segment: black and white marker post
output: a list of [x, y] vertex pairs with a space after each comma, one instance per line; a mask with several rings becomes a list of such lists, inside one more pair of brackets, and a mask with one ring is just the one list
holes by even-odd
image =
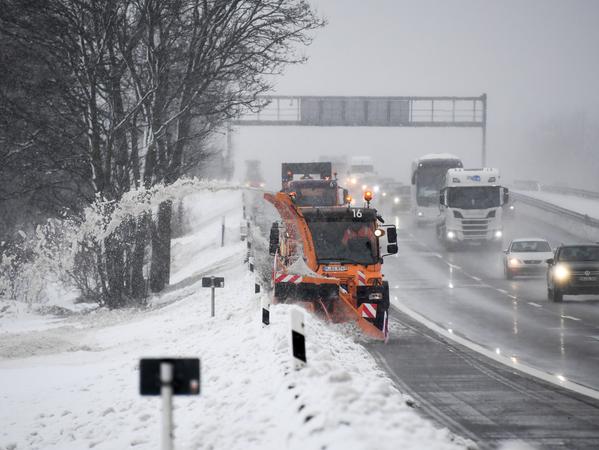
[[173, 450], [173, 428], [172, 405], [173, 387], [172, 387], [174, 367], [172, 363], [162, 361], [160, 365], [161, 399], [162, 397], [162, 449], [167, 450]]
[[307, 364], [306, 351], [305, 332], [304, 313], [298, 308], [293, 308], [290, 312], [291, 338], [291, 350], [293, 363], [296, 370], [303, 368]]
[[268, 298], [264, 297], [262, 299], [262, 321], [263, 325], [267, 325], [266, 326], [270, 324], [270, 304]]
[[145, 358], [140, 361], [140, 395], [145, 396], [161, 396], [162, 402], [162, 420], [161, 449], [166, 450], [172, 450], [174, 438], [173, 432], [174, 426], [172, 401], [173, 395], [200, 395], [200, 361], [196, 358], [175, 359], [171, 358]]
[[225, 217], [223, 214], [222, 218], [221, 229], [221, 247], [224, 247], [225, 243]]
[[215, 288], [224, 288], [224, 277], [216, 277], [212, 276], [210, 277], [202, 277], [202, 287], [207, 288], [211, 288], [211, 317], [215, 317]]

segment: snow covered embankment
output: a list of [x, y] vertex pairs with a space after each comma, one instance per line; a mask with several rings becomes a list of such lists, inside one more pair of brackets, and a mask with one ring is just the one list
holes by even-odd
[[[194, 233], [173, 241], [173, 285], [164, 293], [152, 299], [149, 310], [99, 311], [84, 316], [74, 316], [33, 330], [30, 320], [19, 334], [17, 317], [10, 331], [1, 330], [0, 351], [0, 448], [79, 449], [159, 448], [160, 402], [157, 398], [143, 398], [138, 395], [138, 362], [141, 357], [162, 356], [200, 356], [202, 367], [201, 396], [175, 399], [176, 448], [237, 449], [369, 449], [448, 449], [461, 448], [446, 430], [437, 430], [407, 407], [402, 396], [378, 368], [370, 355], [358, 344], [315, 318], [306, 315], [308, 367], [297, 372], [290, 369], [288, 341], [288, 305], [272, 307], [270, 327], [262, 328], [259, 318], [259, 300], [252, 292], [254, 278], [242, 263], [247, 247], [237, 238], [241, 213], [240, 192], [218, 192], [192, 195], [185, 202], [197, 227]], [[201, 287], [201, 275], [224, 275], [227, 287], [216, 292], [216, 318], [210, 318], [210, 291]], [[220, 217], [226, 215], [228, 241], [224, 249], [220, 248]]]

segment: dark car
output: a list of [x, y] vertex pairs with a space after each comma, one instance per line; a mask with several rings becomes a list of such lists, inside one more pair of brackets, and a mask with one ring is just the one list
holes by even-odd
[[599, 295], [599, 245], [593, 244], [584, 245], [563, 245], [557, 248], [555, 252], [554, 258], [547, 260], [548, 266], [547, 277], [548, 299], [554, 302], [561, 302], [564, 295], [582, 295], [595, 294]]

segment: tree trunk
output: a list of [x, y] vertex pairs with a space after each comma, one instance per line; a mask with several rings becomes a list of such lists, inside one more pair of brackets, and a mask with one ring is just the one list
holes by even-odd
[[105, 239], [105, 259], [107, 280], [108, 292], [108, 297], [105, 303], [111, 308], [123, 307], [126, 303], [124, 268], [125, 263], [124, 258], [124, 244], [122, 241], [122, 231], [119, 229]]
[[161, 203], [159, 207], [157, 220], [152, 235], [152, 254], [150, 274], [150, 287], [153, 292], [161, 292], [170, 280], [170, 253], [171, 231], [172, 201], [166, 201]]
[[130, 284], [132, 297], [139, 303], [146, 295], [146, 282], [143, 273], [145, 249], [148, 244], [148, 221], [151, 220], [149, 214], [143, 213], [135, 222], [136, 226], [135, 231], [135, 241], [132, 253], [131, 268], [131, 279]]

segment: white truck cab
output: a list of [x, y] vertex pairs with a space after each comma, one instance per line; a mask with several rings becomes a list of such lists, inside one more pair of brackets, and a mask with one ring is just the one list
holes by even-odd
[[447, 171], [444, 185], [440, 192], [440, 213], [437, 228], [437, 237], [450, 249], [461, 243], [490, 243], [501, 249], [503, 234], [502, 205], [509, 200], [508, 189], [501, 186], [499, 170], [492, 168], [472, 169], [454, 168]]

